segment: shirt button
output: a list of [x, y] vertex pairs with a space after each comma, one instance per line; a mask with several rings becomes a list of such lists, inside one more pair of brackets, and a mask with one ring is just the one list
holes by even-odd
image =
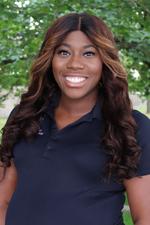
[[56, 135], [52, 135], [51, 138], [52, 140], [56, 141], [57, 140], [57, 136]]
[[47, 148], [48, 150], [52, 149], [50, 145], [48, 145]]

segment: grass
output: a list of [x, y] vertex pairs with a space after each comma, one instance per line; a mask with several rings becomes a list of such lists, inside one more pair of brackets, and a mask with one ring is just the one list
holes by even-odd
[[128, 212], [124, 212], [123, 215], [124, 224], [127, 225], [133, 225], [132, 219], [130, 213]]
[[[123, 214], [123, 218], [125, 225], [133, 225], [133, 224], [130, 212], [126, 211], [124, 211]], [[125, 194], [125, 205], [128, 205], [128, 201], [126, 193]]]

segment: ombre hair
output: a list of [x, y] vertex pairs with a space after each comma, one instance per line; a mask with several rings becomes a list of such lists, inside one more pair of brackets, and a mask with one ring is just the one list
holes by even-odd
[[127, 74], [119, 59], [118, 53], [112, 33], [104, 22], [98, 17], [84, 13], [72, 13], [59, 18], [51, 25], [46, 34], [40, 50], [33, 63], [30, 73], [30, 82], [26, 93], [22, 94], [20, 102], [11, 114], [6, 124], [3, 129], [2, 138], [2, 142], [0, 148], [0, 159], [4, 167], [7, 168], [11, 163], [11, 159], [13, 156], [13, 146], [21, 138], [31, 139], [36, 136], [39, 129], [39, 125], [41, 116], [51, 100], [53, 93], [58, 93], [60, 90], [54, 78], [52, 70], [52, 60], [55, 51], [69, 33], [78, 30], [83, 32], [91, 41], [99, 51], [103, 64], [101, 81], [101, 85], [99, 88], [103, 121], [104, 125], [104, 131], [101, 140], [109, 159], [106, 164], [105, 173], [106, 178], [114, 177], [117, 181], [122, 182], [124, 179], [133, 177], [137, 171], [137, 166], [140, 154], [140, 148], [137, 144], [136, 135], [137, 126], [132, 115], [132, 106], [129, 98], [128, 91]]

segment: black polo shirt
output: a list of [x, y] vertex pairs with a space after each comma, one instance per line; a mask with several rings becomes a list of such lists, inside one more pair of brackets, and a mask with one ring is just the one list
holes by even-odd
[[[14, 156], [14, 160], [18, 173], [18, 182], [16, 190], [9, 205], [6, 217], [6, 225], [123, 225], [122, 214], [122, 210], [124, 203], [124, 186], [111, 179], [109, 183], [104, 181], [103, 176], [103, 172], [107, 158], [103, 147], [100, 143], [100, 138], [103, 131], [103, 122], [101, 114], [101, 108], [98, 100], [91, 111], [76, 121], [59, 130], [57, 129], [54, 117], [54, 111], [56, 101], [53, 101], [46, 110], [41, 118], [41, 128], [37, 136], [30, 142], [22, 139], [15, 145], [13, 150]], [[140, 162], [138, 173], [140, 175], [150, 174], [150, 144], [149, 140], [150, 126], [150, 120], [138, 111], [133, 111], [133, 115], [138, 123], [138, 131], [137, 138], [139, 143], [142, 147], [142, 156]]]

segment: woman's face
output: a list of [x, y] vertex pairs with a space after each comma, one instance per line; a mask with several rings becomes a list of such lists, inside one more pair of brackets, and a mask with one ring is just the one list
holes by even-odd
[[62, 96], [71, 99], [81, 99], [89, 97], [96, 97], [98, 90], [98, 84], [101, 78], [102, 66], [102, 62], [98, 51], [93, 44], [89, 39], [83, 32], [79, 31], [74, 31], [69, 33], [61, 44], [56, 50], [52, 61], [52, 65], [54, 77], [58, 85], [61, 90]]

